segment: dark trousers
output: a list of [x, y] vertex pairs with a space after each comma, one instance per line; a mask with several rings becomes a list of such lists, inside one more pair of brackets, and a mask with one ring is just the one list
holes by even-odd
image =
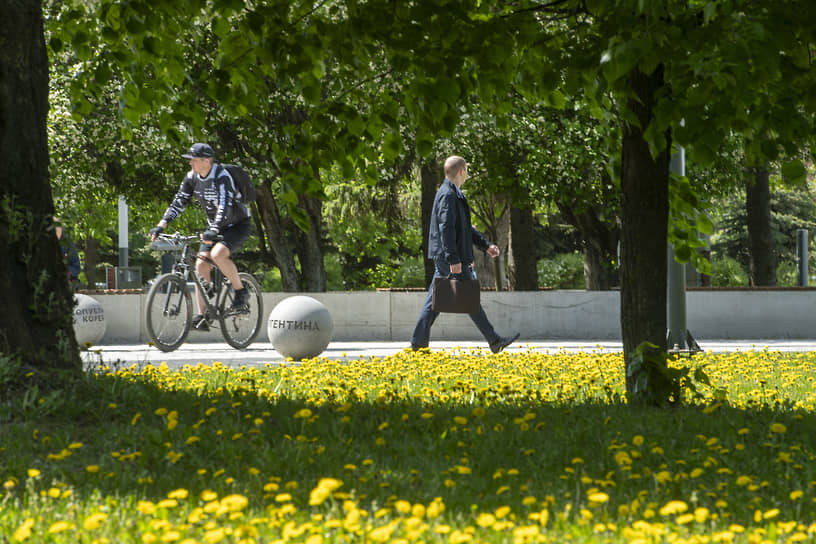
[[[428, 292], [411, 338], [411, 345], [417, 347], [425, 347], [429, 345], [431, 328], [439, 313], [432, 311], [433, 281], [429, 288]], [[489, 321], [481, 305], [477, 313], [469, 314], [472, 320], [489, 344], [493, 344], [500, 338]], [[450, 266], [445, 261], [435, 261], [435, 270], [434, 277], [447, 277], [450, 273]], [[463, 267], [462, 277], [476, 278], [475, 272], [471, 266]]]

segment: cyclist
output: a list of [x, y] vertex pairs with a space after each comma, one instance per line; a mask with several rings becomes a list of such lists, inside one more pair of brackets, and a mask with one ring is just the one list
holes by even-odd
[[[230, 312], [248, 312], [249, 295], [242, 283], [236, 266], [231, 257], [249, 238], [251, 231], [250, 211], [237, 197], [235, 185], [228, 171], [215, 162], [213, 148], [205, 143], [196, 143], [181, 157], [189, 159], [191, 169], [182, 182], [178, 192], [159, 223], [150, 230], [151, 241], [155, 239], [171, 221], [180, 215], [194, 196], [205, 212], [208, 220], [208, 227], [201, 235], [202, 244], [199, 249], [199, 255], [211, 259], [228, 279], [236, 291]], [[192, 328], [202, 331], [210, 330], [204, 315], [206, 304], [197, 286], [196, 291], [199, 313], [193, 317]], [[196, 259], [196, 271], [207, 282], [211, 281], [212, 264], [202, 259]], [[218, 235], [224, 237], [221, 241], [213, 242]]]

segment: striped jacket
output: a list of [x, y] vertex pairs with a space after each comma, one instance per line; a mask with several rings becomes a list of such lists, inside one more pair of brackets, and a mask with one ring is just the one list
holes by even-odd
[[202, 178], [192, 170], [185, 177], [173, 201], [167, 209], [163, 217], [167, 224], [180, 215], [194, 196], [207, 215], [209, 229], [219, 233], [228, 227], [241, 222], [249, 218], [250, 213], [246, 206], [236, 198], [235, 184], [228, 171], [215, 163], [206, 178]]

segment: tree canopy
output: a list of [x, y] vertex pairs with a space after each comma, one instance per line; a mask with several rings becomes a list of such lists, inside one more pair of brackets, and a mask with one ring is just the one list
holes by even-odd
[[[816, 7], [804, 2], [737, 0], [727, 3], [704, 0], [575, 0], [504, 2], [430, 0], [418, 2], [353, 1], [244, 3], [232, 0], [165, 2], [98, 0], [92, 3], [68, 0], [49, 22], [51, 51], [69, 50], [75, 57], [75, 76], [68, 86], [75, 114], [88, 115], [112, 79], [119, 83], [116, 97], [123, 135], [131, 135], [147, 114], [157, 115], [159, 128], [176, 144], [205, 135], [211, 126], [248, 134], [246, 153], [266, 160], [270, 175], [281, 179], [281, 196], [302, 228], [309, 228], [300, 195], [322, 196], [319, 170], [336, 164], [347, 178], [359, 171], [372, 184], [380, 177], [379, 160], [394, 161], [409, 145], [420, 158], [432, 154], [436, 139], [449, 136], [473, 101], [499, 116], [511, 111], [520, 96], [529, 102], [560, 108], [578, 96], [598, 122], [620, 124], [620, 152], [607, 155], [607, 171], [621, 192], [622, 305], [621, 322], [627, 362], [638, 344], [646, 340], [661, 349], [665, 343], [665, 252], [670, 214], [668, 163], [673, 142], [682, 144], [702, 167], [713, 162], [722, 142], [733, 133], [744, 135], [752, 162], [781, 161], [787, 178], [803, 177], [805, 170], [797, 155], [804, 142], [811, 143], [816, 100], [812, 93]], [[674, 189], [691, 207], [678, 207], [687, 224], [672, 231], [675, 241], [691, 240], [702, 216], [695, 214], [696, 196], [684, 185]]]

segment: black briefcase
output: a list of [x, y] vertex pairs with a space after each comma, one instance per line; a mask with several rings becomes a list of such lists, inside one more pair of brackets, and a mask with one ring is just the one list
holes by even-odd
[[480, 306], [480, 288], [478, 279], [461, 279], [450, 277], [437, 277], [433, 279], [432, 311], [446, 313], [462, 313], [473, 314], [479, 312]]

